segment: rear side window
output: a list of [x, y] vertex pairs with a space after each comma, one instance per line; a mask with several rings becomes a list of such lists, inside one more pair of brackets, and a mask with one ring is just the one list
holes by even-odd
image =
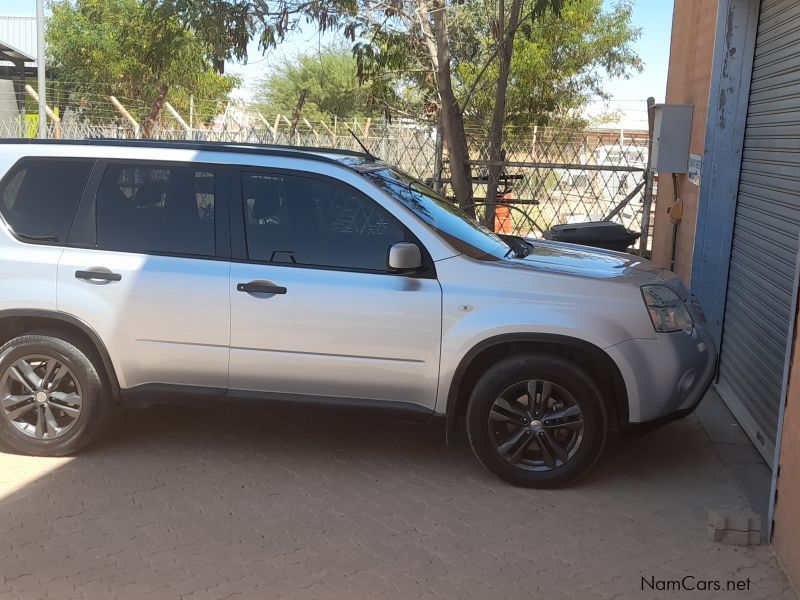
[[96, 205], [97, 217], [97, 242], [101, 249], [126, 252], [175, 254], [206, 257], [215, 255], [215, 177], [212, 173], [199, 167], [164, 165], [111, 165], [105, 173], [97, 195]]
[[8, 174], [0, 185], [0, 212], [18, 236], [29, 241], [66, 242], [79, 203], [89, 178], [94, 163], [94, 159], [44, 158], [30, 158], [19, 161]]

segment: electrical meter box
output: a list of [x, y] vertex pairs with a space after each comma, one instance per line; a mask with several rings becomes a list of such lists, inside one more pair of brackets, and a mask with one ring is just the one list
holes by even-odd
[[654, 125], [652, 145], [651, 169], [657, 172], [672, 173], [688, 173], [689, 149], [693, 109], [693, 105], [663, 104], [655, 104]]

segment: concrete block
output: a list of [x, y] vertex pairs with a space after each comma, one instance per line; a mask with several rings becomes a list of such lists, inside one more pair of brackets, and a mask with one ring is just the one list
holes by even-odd
[[762, 537], [762, 524], [761, 517], [754, 513], [733, 513], [722, 511], [709, 511], [707, 519], [707, 534], [709, 538], [716, 542], [734, 545], [757, 545], [761, 543]]

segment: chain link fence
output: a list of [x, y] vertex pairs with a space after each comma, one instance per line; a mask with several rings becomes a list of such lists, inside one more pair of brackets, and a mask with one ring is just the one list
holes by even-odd
[[[486, 205], [495, 205], [495, 231], [539, 239], [554, 225], [606, 220], [636, 231], [651, 227], [649, 201], [656, 194], [645, 185], [645, 174], [648, 163], [648, 132], [626, 132], [605, 130], [569, 131], [540, 128], [521, 136], [509, 131], [504, 146], [503, 176], [496, 199], [486, 199], [490, 158], [488, 138], [477, 133], [469, 136], [469, 154], [474, 186], [472, 211], [482, 220]], [[244, 109], [233, 111], [226, 109], [223, 115], [194, 128], [164, 110], [151, 135], [153, 139], [207, 141], [247, 144], [274, 144], [362, 150], [351, 131], [357, 135], [372, 154], [438, 189], [452, 199], [446, 149], [437, 157], [436, 129], [430, 124], [405, 120], [373, 123], [369, 120], [313, 124], [300, 119], [293, 128], [285, 115], [269, 120], [256, 111]], [[71, 139], [134, 139], [142, 136], [141, 128], [125, 119], [103, 114], [101, 118], [88, 114], [65, 112], [62, 118], [47, 120], [50, 138]], [[0, 136], [10, 138], [37, 137], [37, 121], [6, 114], [0, 115]], [[649, 230], [638, 245], [639, 252], [647, 253]], [[436, 173], [437, 164], [443, 165], [442, 172]]]
[[[624, 134], [617, 131], [562, 131], [546, 129], [529, 138], [508, 140], [504, 145], [503, 180], [498, 193], [499, 208], [505, 203], [517, 210], [499, 211], [495, 217], [496, 228], [503, 226], [500, 219], [509, 219], [506, 228], [521, 235], [538, 237], [554, 225], [608, 220], [622, 224], [627, 229], [642, 231], [646, 189], [645, 174], [648, 163], [648, 136], [646, 132]], [[493, 202], [486, 198], [490, 154], [488, 142], [482, 139], [472, 139], [470, 147], [475, 180], [475, 198], [477, 202]]]

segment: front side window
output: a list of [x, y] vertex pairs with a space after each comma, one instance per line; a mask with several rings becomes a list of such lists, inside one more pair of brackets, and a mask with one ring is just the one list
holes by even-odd
[[497, 260], [507, 256], [510, 248], [501, 238], [478, 223], [461, 210], [418, 181], [399, 171], [389, 168], [364, 172], [364, 176], [377, 185], [393, 198], [412, 211], [424, 222], [449, 242], [456, 250], [476, 259], [485, 260]]
[[214, 222], [215, 218], [215, 176], [202, 168], [166, 165], [131, 166], [127, 165], [110, 165], [104, 175], [97, 196], [97, 240], [99, 249], [138, 253], [173, 254], [199, 256], [213, 256], [215, 252]]
[[0, 211], [16, 235], [26, 240], [49, 242], [66, 242], [77, 208], [89, 178], [94, 163], [93, 159], [41, 158], [31, 158], [19, 161], [4, 179], [0, 193]]
[[256, 261], [363, 271], [386, 272], [388, 251], [391, 245], [407, 240], [407, 233], [395, 218], [374, 201], [348, 185], [333, 181], [279, 173], [245, 172], [242, 179], [248, 252], [249, 258]]

